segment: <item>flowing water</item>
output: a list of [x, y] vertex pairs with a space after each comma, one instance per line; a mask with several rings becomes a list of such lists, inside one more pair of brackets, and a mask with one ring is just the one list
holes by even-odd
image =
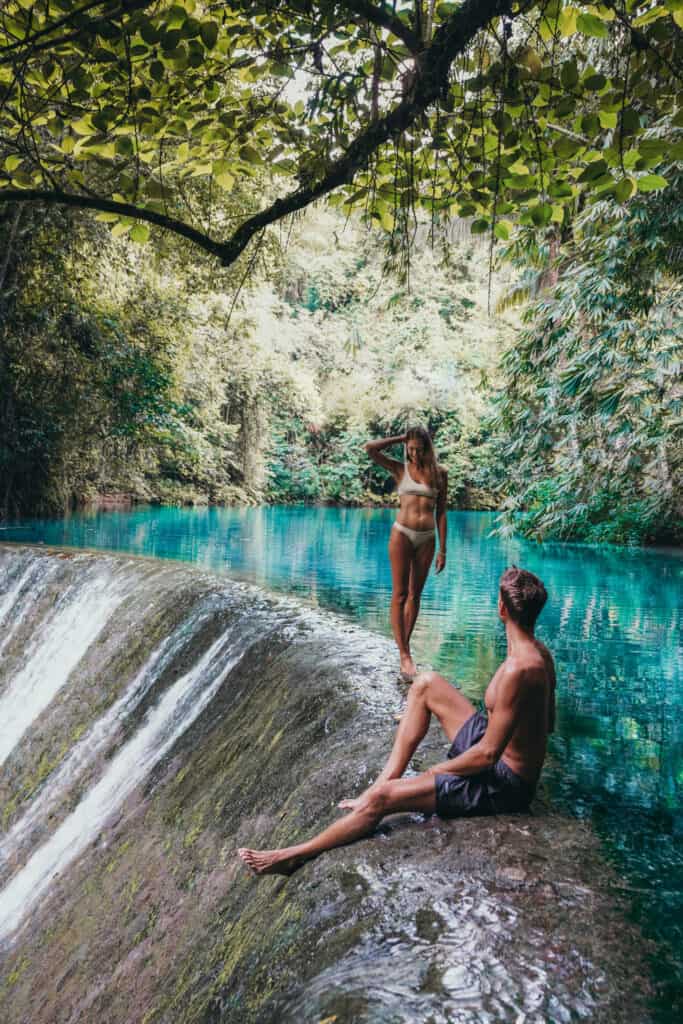
[[[85, 851], [111, 841], [106, 826], [194, 735], [246, 665], [253, 675], [264, 638], [300, 630], [294, 606], [279, 606], [276, 617], [267, 600], [207, 573], [187, 578], [181, 565], [81, 554], [69, 559], [6, 547], [0, 569], [0, 758], [5, 764], [0, 790], [4, 826], [0, 841], [0, 940], [29, 927], [31, 909], [84, 859]], [[559, 683], [558, 725], [546, 778], [554, 803], [593, 823], [623, 878], [617, 883], [635, 919], [658, 944], [653, 968], [660, 987], [657, 1020], [677, 1019], [680, 1013], [683, 865], [682, 839], [683, 559], [680, 553], [535, 544], [490, 538], [491, 516], [450, 513], [447, 572], [428, 580], [413, 647], [419, 663], [444, 670], [476, 701], [504, 651], [504, 635], [495, 615], [496, 580], [512, 561], [540, 574], [551, 594], [538, 633], [556, 655]], [[375, 510], [264, 508], [187, 510], [141, 509], [22, 524], [0, 533], [0, 538], [59, 546], [88, 547], [191, 562], [337, 612], [378, 633], [386, 634], [390, 579], [386, 550], [391, 513]], [[323, 996], [332, 983], [354, 992], [356, 974], [368, 970], [367, 935], [340, 964], [333, 960], [287, 1006], [292, 1020], [304, 1019], [301, 1000], [329, 1012]], [[450, 960], [439, 974], [438, 990], [455, 994], [448, 1020], [508, 1019], [482, 1000], [483, 983]], [[543, 1019], [572, 1020], [588, 1015], [594, 994], [565, 995], [550, 1014], [545, 971], [527, 954], [525, 998], [509, 993], [510, 1005], [545, 1007]], [[398, 995], [386, 1005], [406, 1001], [408, 988], [427, 984], [409, 956], [394, 979]], [[490, 891], [471, 896], [483, 882], [467, 881], [459, 907], [475, 905], [479, 917], [493, 898], [495, 932], [503, 917]], [[378, 985], [387, 976], [386, 957], [398, 964], [399, 943], [370, 946]], [[449, 935], [467, 934], [459, 909], [431, 906]], [[380, 639], [365, 671], [391, 673], [392, 647]], [[334, 659], [370, 642], [337, 630]], [[382, 888], [368, 865], [353, 884], [376, 893]], [[269, 706], [265, 720], [275, 745], [283, 742], [273, 723], [280, 712]], [[491, 952], [488, 974], [512, 973]], [[416, 1008], [404, 1017], [371, 1015], [367, 1020], [421, 1020]], [[455, 1016], [457, 1003], [479, 1006], [478, 1016]], [[247, 756], [243, 740], [234, 740], [230, 756]], [[339, 715], [333, 708], [321, 718], [327, 731]], [[377, 693], [374, 712], [381, 717], [388, 700]], [[410, 933], [410, 949], [420, 945], [420, 936]]]

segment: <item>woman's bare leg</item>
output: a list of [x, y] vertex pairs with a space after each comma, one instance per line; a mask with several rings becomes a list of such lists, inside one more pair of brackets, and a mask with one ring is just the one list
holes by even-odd
[[367, 794], [365, 801], [347, 816], [336, 822], [307, 842], [277, 850], [256, 850], [241, 848], [238, 852], [241, 859], [258, 874], [276, 873], [289, 875], [308, 860], [327, 850], [350, 843], [372, 832], [383, 816], [392, 813], [407, 811], [417, 811], [428, 814], [434, 813], [436, 805], [435, 777], [421, 774], [418, 778], [389, 781]]
[[414, 549], [411, 540], [399, 531], [392, 528], [389, 544], [389, 554], [392, 573], [392, 594], [390, 615], [392, 631], [399, 650], [401, 671], [408, 676], [413, 676], [416, 670], [405, 635], [404, 620], [404, 609], [408, 594], [410, 572]]
[[408, 647], [419, 611], [421, 595], [434, 557], [435, 541], [428, 541], [415, 550], [410, 569], [408, 592], [404, 607], [404, 634]]
[[353, 809], [370, 793], [377, 787], [388, 781], [398, 779], [402, 776], [420, 742], [427, 733], [432, 714], [436, 715], [449, 742], [453, 740], [462, 725], [477, 710], [464, 695], [436, 672], [418, 673], [409, 691], [406, 709], [398, 727], [391, 753], [384, 768], [375, 782], [359, 798], [342, 800], [339, 806], [346, 809]]

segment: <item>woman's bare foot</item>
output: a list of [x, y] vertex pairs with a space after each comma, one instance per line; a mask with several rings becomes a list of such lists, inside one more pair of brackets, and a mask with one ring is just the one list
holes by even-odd
[[410, 654], [401, 655], [400, 662], [400, 673], [405, 681], [412, 681], [417, 673], [417, 668]]
[[238, 853], [239, 857], [257, 874], [280, 874], [289, 876], [303, 864], [306, 858], [289, 853], [289, 847], [281, 850], [254, 850], [246, 848], [239, 848]]

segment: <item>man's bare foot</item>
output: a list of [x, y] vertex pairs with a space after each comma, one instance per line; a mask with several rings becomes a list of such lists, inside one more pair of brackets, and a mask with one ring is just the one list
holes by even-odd
[[400, 674], [404, 681], [412, 681], [417, 673], [417, 668], [410, 654], [407, 654], [400, 657]]
[[364, 795], [356, 798], [346, 798], [339, 802], [337, 806], [341, 809], [355, 811], [361, 803]]
[[354, 811], [362, 808], [366, 802], [368, 797], [373, 791], [380, 784], [381, 780], [377, 780], [361, 794], [355, 798], [347, 798], [339, 802], [337, 806], [341, 809]]
[[288, 876], [294, 873], [304, 862], [305, 858], [300, 856], [290, 854], [287, 849], [279, 850], [254, 850], [246, 848], [241, 848], [237, 851], [239, 856], [257, 875], [268, 874], [280, 874]]

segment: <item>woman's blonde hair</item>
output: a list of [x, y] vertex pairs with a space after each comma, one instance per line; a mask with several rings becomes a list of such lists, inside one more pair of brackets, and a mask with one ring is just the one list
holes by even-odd
[[431, 437], [427, 430], [420, 426], [414, 426], [408, 428], [405, 435], [406, 439], [406, 445], [409, 440], [418, 441], [422, 443], [425, 451], [424, 460], [431, 486], [438, 491], [441, 483], [441, 468], [437, 462], [436, 455]]

